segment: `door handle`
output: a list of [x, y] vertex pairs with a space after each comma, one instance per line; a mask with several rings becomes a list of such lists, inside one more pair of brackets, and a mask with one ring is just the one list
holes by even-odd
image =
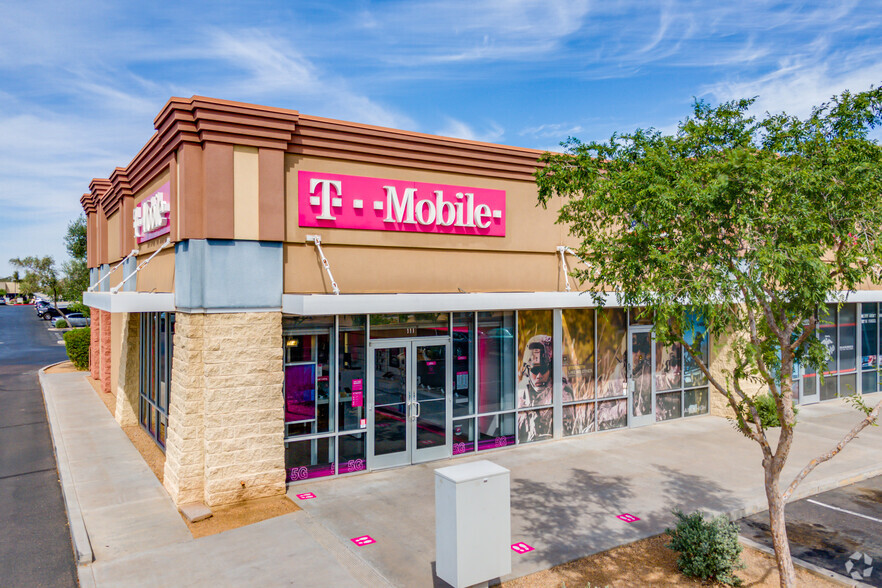
[[419, 418], [421, 414], [421, 406], [419, 402], [417, 401], [418, 402], [414, 402], [414, 404], [416, 408], [416, 413], [413, 418]]

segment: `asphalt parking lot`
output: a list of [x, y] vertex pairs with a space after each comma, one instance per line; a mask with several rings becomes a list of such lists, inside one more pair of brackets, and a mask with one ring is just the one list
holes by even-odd
[[[868, 480], [819, 494], [809, 498], [789, 503], [786, 508], [787, 528], [793, 557], [800, 559], [857, 581], [873, 586], [882, 587], [882, 477], [876, 477]], [[771, 539], [769, 531], [768, 510], [739, 520], [742, 535], [760, 543], [771, 547]]]

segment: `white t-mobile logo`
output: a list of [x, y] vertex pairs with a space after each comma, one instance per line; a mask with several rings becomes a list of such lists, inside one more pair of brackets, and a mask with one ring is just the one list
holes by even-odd
[[[343, 204], [342, 197], [342, 190], [341, 181], [316, 178], [310, 179], [310, 204], [314, 206], [321, 204], [321, 212], [316, 218], [320, 220], [336, 220], [336, 218], [331, 212], [332, 207], [337, 208], [341, 208]], [[316, 187], [321, 185], [321, 191], [319, 196], [315, 195]], [[332, 186], [335, 190], [336, 196], [332, 197], [331, 192]]]

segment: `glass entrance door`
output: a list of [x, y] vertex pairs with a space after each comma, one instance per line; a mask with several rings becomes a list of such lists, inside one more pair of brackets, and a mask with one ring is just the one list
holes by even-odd
[[653, 390], [654, 380], [653, 376], [654, 356], [654, 346], [652, 338], [651, 327], [645, 327], [631, 327], [629, 331], [628, 350], [629, 380], [628, 386], [629, 394], [629, 420], [631, 426], [639, 426], [654, 423]]
[[450, 373], [447, 340], [421, 340], [408, 340], [374, 342], [370, 355], [369, 410], [368, 418], [370, 461], [371, 469], [399, 466], [448, 457], [450, 453]]

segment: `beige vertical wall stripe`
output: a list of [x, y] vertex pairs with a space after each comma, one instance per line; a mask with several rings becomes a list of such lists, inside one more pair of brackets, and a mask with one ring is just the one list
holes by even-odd
[[259, 240], [259, 166], [258, 149], [253, 147], [235, 146], [233, 155], [234, 195], [234, 239]]

